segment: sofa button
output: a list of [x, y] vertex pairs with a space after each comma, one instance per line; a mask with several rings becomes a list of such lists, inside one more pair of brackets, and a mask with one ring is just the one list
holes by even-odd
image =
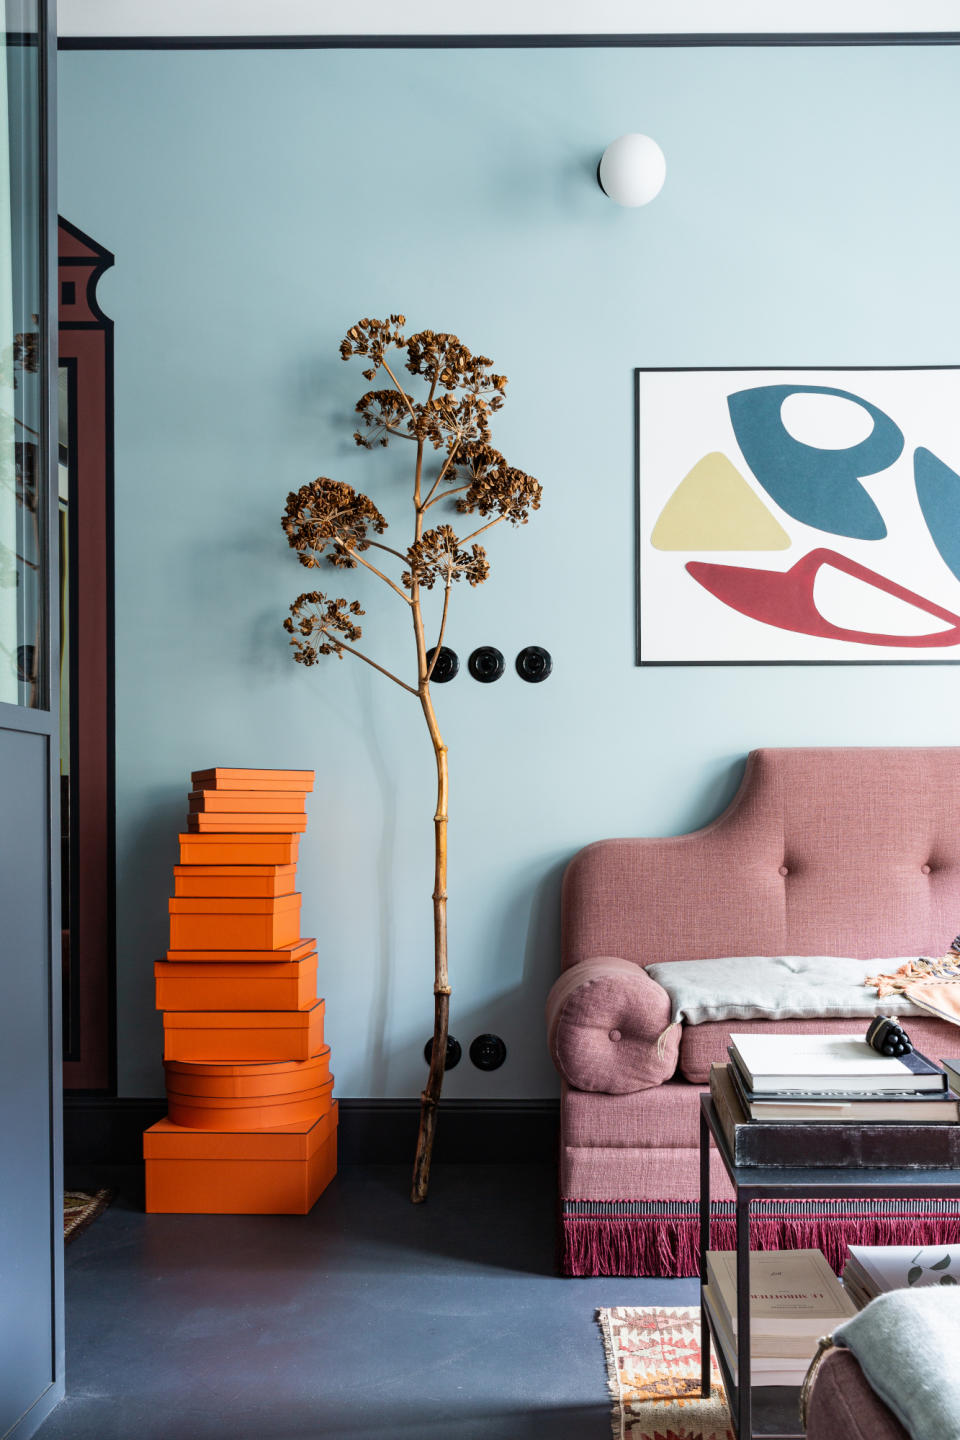
[[609, 1033], [609, 1037], [611, 1041], [616, 1042], [620, 1041], [622, 1037], [619, 1029], [611, 1029]]
[[781, 865], [778, 872], [782, 878], [789, 874], [789, 868], [785, 865]]
[[921, 873], [928, 876], [931, 872], [931, 866], [928, 864], [923, 864], [921, 867]]

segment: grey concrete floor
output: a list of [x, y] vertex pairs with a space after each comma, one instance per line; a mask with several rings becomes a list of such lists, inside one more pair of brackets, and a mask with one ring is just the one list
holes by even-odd
[[[121, 1175], [115, 1204], [66, 1249], [67, 1327], [67, 1398], [37, 1433], [41, 1440], [437, 1440], [606, 1440], [610, 1432], [602, 1350], [593, 1314], [599, 1305], [697, 1302], [694, 1280], [561, 1279], [554, 1270], [556, 1174], [551, 1166], [437, 1166], [426, 1206], [409, 1205], [407, 1168], [380, 1166], [344, 1168], [308, 1217], [188, 1217], [144, 1215], [138, 1172]], [[105, 1183], [110, 1177], [91, 1173], [70, 1182]]]

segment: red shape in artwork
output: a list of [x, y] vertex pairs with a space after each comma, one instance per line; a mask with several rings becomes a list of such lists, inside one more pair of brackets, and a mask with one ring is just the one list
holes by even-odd
[[[690, 576], [729, 607], [763, 623], [804, 634], [856, 643], [909, 648], [945, 647], [960, 643], [960, 616], [831, 549], [821, 548], [811, 551], [786, 572], [691, 561], [685, 566]], [[817, 573], [826, 564], [949, 624], [951, 628], [922, 635], [886, 635], [837, 627], [823, 617], [816, 606], [813, 593]]]

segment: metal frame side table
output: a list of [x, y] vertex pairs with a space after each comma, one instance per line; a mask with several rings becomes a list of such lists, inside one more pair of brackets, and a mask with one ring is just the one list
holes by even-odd
[[[766, 1199], [909, 1198], [960, 1197], [960, 1169], [767, 1168], [735, 1166], [718, 1122], [711, 1098], [706, 1092], [700, 1096], [700, 1218], [701, 1388], [705, 1397], [711, 1393], [711, 1340], [715, 1345], [737, 1440], [802, 1440], [802, 1432], [779, 1430], [754, 1435], [751, 1387], [749, 1288], [750, 1208], [753, 1201]], [[733, 1380], [721, 1345], [711, 1336], [710, 1317], [703, 1304], [710, 1219], [710, 1141], [712, 1137], [733, 1187], [735, 1199], [737, 1298], [737, 1370], [739, 1384]], [[777, 1404], [782, 1405], [785, 1397], [799, 1398], [799, 1389], [777, 1390]], [[898, 1127], [891, 1124], [891, 1139], [895, 1141]]]

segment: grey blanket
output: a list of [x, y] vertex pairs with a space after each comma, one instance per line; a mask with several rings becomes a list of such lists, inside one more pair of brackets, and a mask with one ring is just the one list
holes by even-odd
[[833, 1332], [833, 1342], [851, 1349], [873, 1391], [883, 1400], [914, 1440], [960, 1440], [960, 1289], [932, 1287], [915, 1290], [900, 1289], [883, 1294]]
[[880, 999], [875, 988], [864, 986], [865, 976], [899, 968], [904, 959], [866, 960], [832, 956], [756, 956], [650, 963], [645, 973], [667, 991], [671, 1001], [672, 1020], [695, 1024], [721, 1020], [854, 1017], [921, 1013], [901, 994]]

